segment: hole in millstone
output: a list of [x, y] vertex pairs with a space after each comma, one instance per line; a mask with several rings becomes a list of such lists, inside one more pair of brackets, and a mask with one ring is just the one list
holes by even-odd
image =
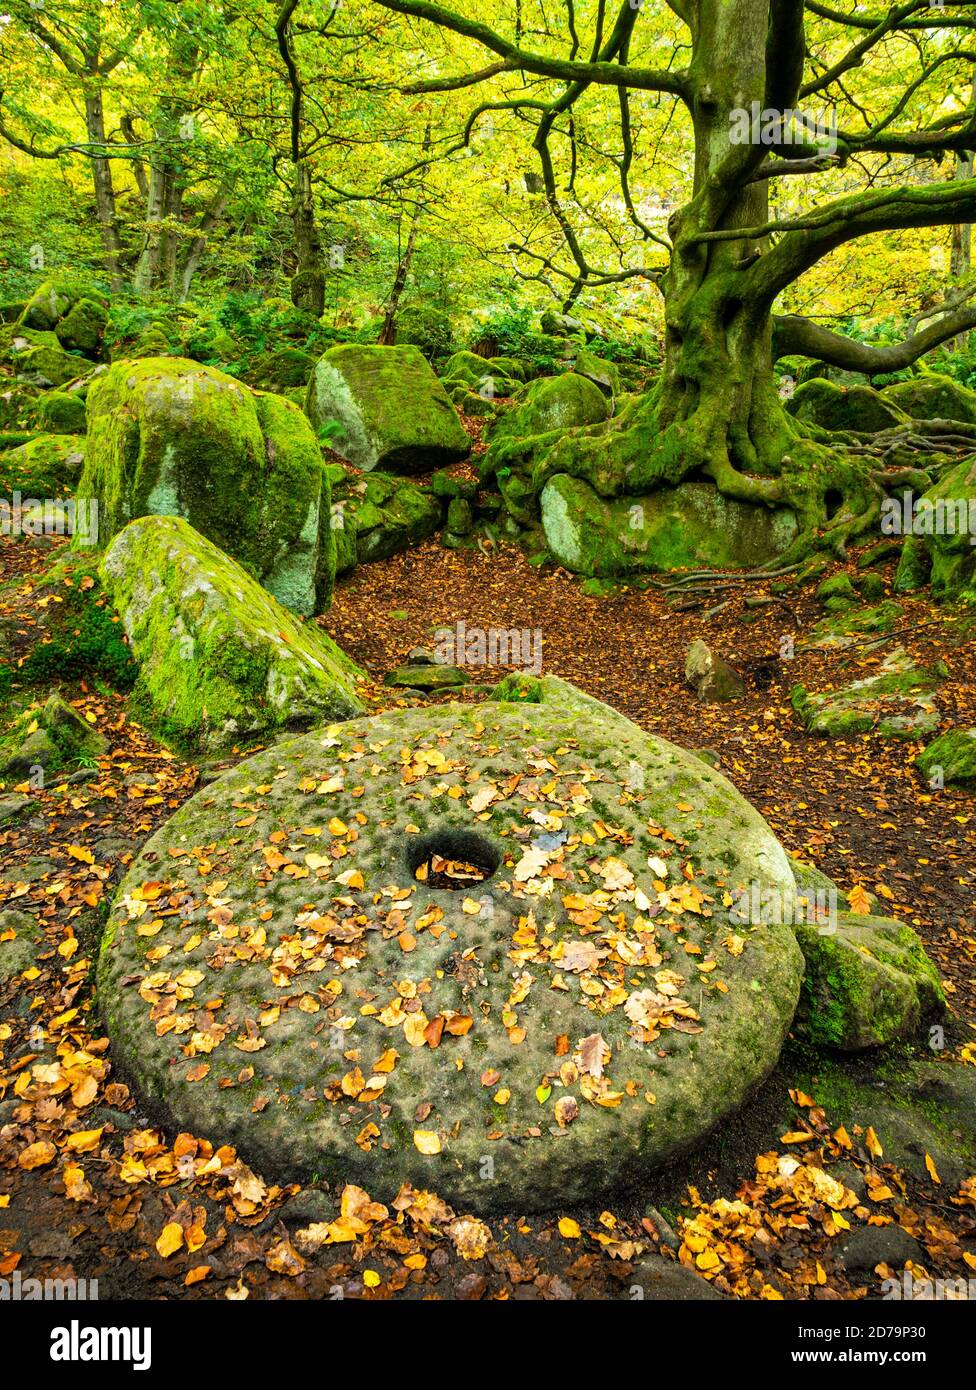
[[413, 879], [431, 888], [458, 891], [466, 890], [492, 877], [501, 863], [501, 853], [487, 837], [470, 830], [443, 828], [410, 840], [406, 850], [407, 865]]

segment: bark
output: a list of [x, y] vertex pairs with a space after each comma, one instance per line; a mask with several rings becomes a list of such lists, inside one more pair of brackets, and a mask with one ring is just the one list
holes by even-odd
[[294, 192], [292, 208], [292, 219], [296, 246], [297, 266], [291, 285], [292, 303], [318, 318], [324, 313], [326, 280], [323, 265], [323, 247], [315, 213], [312, 177], [307, 161], [303, 158], [294, 164]]
[[[110, 161], [106, 158], [93, 154], [91, 164], [97, 216], [100, 230], [107, 273], [113, 290], [118, 291], [122, 289], [121, 256], [121, 241], [118, 228], [115, 194]], [[84, 101], [87, 138], [93, 146], [104, 146], [106, 142], [103, 101], [101, 90], [90, 82], [86, 85]]]
[[396, 340], [396, 320], [400, 302], [407, 280], [415, 249], [419, 220], [419, 216], [414, 216], [404, 253], [399, 260], [390, 296], [387, 303], [384, 320], [378, 340], [379, 345], [393, 345]]

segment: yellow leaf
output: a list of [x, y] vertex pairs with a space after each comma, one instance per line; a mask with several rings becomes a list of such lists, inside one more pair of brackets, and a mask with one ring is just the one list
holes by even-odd
[[581, 1236], [581, 1230], [577, 1222], [571, 1218], [567, 1217], [559, 1218], [558, 1227], [561, 1236], [566, 1239], [579, 1239]]
[[413, 1137], [414, 1144], [420, 1153], [427, 1155], [435, 1155], [441, 1151], [441, 1141], [436, 1132], [425, 1130], [414, 1130]]
[[184, 1235], [182, 1227], [176, 1222], [172, 1222], [165, 1225], [156, 1243], [156, 1249], [161, 1257], [167, 1258], [183, 1247]]
[[924, 1158], [926, 1168], [933, 1182], [937, 1184], [941, 1184], [941, 1179], [939, 1175], [934, 1162], [930, 1155], [926, 1152]]

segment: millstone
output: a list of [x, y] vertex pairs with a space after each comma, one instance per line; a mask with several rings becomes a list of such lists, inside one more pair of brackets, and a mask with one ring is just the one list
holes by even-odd
[[493, 703], [396, 712], [330, 726], [261, 752], [198, 793], [147, 844], [116, 895], [99, 962], [100, 997], [118, 1061], [169, 1122], [230, 1143], [268, 1176], [352, 1181], [387, 1199], [406, 1182], [470, 1209], [538, 1209], [617, 1191], [697, 1142], [738, 1107], [774, 1065], [797, 1002], [803, 961], [788, 926], [732, 926], [730, 889], [756, 883], [793, 899], [793, 878], [785, 854], [762, 819], [719, 773], [591, 700], [583, 708]]

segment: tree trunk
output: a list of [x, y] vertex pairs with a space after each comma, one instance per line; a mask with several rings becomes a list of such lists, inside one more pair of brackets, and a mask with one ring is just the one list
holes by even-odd
[[297, 271], [291, 282], [291, 298], [294, 305], [320, 319], [324, 311], [326, 281], [322, 263], [322, 246], [315, 213], [312, 179], [307, 163], [303, 158], [294, 165], [294, 189], [292, 216], [297, 256]]
[[[122, 290], [121, 259], [121, 245], [116, 216], [116, 202], [110, 162], [107, 158], [95, 156], [91, 162], [97, 217], [100, 229], [106, 268], [113, 292]], [[89, 81], [85, 89], [85, 116], [88, 141], [95, 146], [104, 146], [106, 140], [102, 92]]]
[[396, 340], [396, 320], [400, 302], [406, 283], [414, 253], [418, 229], [419, 217], [414, 216], [405, 250], [399, 261], [393, 285], [384, 316], [384, 320], [378, 340], [379, 345], [394, 345]]

